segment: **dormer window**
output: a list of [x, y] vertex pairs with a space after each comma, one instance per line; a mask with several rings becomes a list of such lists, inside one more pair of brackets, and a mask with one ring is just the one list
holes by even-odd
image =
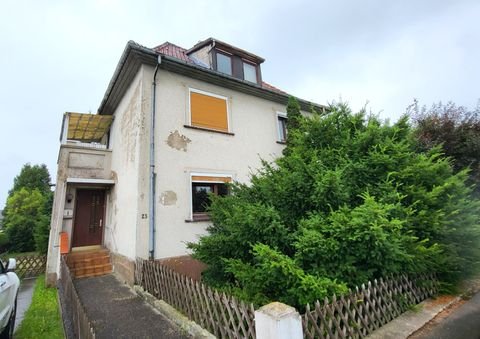
[[225, 54], [218, 52], [217, 53], [217, 70], [222, 73], [229, 74], [227, 75], [232, 75], [232, 58], [229, 56]]
[[200, 42], [184, 53], [196, 64], [205, 67], [231, 77], [257, 85], [262, 84], [261, 65], [264, 61], [264, 59], [247, 51], [241, 49], [231, 45], [212, 38]]
[[257, 83], [257, 75], [256, 66], [250, 63], [243, 61], [243, 66], [244, 80], [254, 83]]

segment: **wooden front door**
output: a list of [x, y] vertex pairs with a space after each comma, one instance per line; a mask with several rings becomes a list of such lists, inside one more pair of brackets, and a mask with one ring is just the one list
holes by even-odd
[[83, 189], [78, 189], [76, 193], [76, 200], [74, 220], [72, 247], [88, 246], [95, 245], [101, 245], [104, 225], [105, 197], [105, 190]]

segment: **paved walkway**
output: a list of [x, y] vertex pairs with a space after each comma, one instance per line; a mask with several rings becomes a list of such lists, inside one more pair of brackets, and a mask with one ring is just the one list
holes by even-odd
[[451, 310], [447, 310], [441, 314], [430, 323], [409, 338], [416, 339], [462, 339], [467, 338], [476, 339], [480, 338], [480, 293], [477, 293], [474, 297]]
[[441, 296], [435, 299], [427, 299], [412, 310], [406, 312], [380, 328], [367, 337], [369, 339], [403, 339], [407, 338], [416, 331], [421, 328], [438, 314], [446, 308], [457, 301], [459, 297], [449, 296]]
[[31, 303], [34, 289], [36, 280], [36, 278], [31, 278], [33, 279], [28, 279], [22, 280], [20, 286], [17, 299], [17, 306], [15, 326], [14, 331], [16, 331], [20, 324], [23, 320], [25, 313], [28, 309]]
[[128, 287], [115, 278], [113, 274], [104, 276], [80, 279], [74, 281], [77, 290], [80, 298], [86, 309], [87, 315], [92, 322], [95, 330], [96, 338], [146, 338], [185, 339], [190, 337], [179, 329], [156, 310], [139, 297]]

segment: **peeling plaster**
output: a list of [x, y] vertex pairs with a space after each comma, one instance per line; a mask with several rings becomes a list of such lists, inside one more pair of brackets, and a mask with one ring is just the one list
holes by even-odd
[[177, 129], [175, 132], [170, 132], [170, 134], [167, 139], [166, 142], [169, 146], [177, 150], [182, 150], [185, 152], [187, 151], [187, 147], [191, 140], [185, 136], [180, 134]]
[[166, 191], [162, 192], [160, 199], [161, 204], [166, 206], [171, 205], [175, 205], [177, 200], [177, 194], [173, 191]]

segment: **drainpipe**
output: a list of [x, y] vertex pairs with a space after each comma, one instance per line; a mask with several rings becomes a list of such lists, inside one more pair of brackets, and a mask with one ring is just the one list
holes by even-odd
[[152, 82], [152, 100], [150, 132], [150, 170], [149, 177], [150, 181], [149, 194], [149, 216], [150, 214], [149, 223], [149, 256], [150, 260], [155, 260], [155, 232], [156, 234], [155, 225], [155, 203], [156, 199], [155, 194], [156, 177], [155, 168], [155, 126], [156, 104], [156, 77], [161, 60], [161, 56], [159, 55]]

